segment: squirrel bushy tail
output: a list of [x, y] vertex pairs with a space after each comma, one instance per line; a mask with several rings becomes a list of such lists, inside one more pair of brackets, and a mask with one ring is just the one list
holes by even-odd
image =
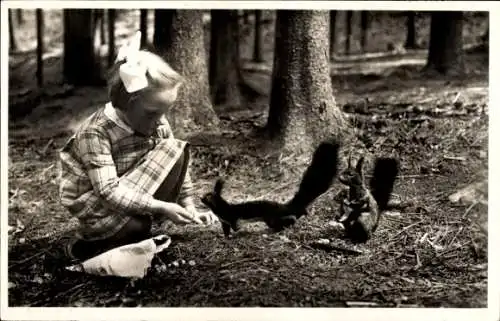
[[370, 181], [370, 187], [369, 185], [370, 192], [375, 200], [380, 211], [383, 211], [387, 209], [392, 191], [394, 186], [395, 181], [399, 171], [399, 165], [397, 160], [392, 158], [378, 158], [375, 163], [372, 177]]
[[338, 153], [340, 145], [335, 141], [323, 141], [316, 149], [312, 157], [312, 160], [303, 175], [302, 180], [295, 195], [288, 204], [290, 206], [296, 208], [304, 209], [318, 197], [327, 191], [331, 185], [338, 171]]

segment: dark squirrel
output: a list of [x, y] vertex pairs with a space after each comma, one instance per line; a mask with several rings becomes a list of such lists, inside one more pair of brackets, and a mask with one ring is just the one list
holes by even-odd
[[236, 232], [240, 229], [238, 223], [240, 220], [249, 221], [263, 221], [275, 232], [279, 232], [286, 228], [291, 226], [301, 217], [308, 214], [307, 207], [318, 197], [327, 191], [330, 187], [337, 173], [337, 164], [339, 145], [336, 141], [330, 142], [324, 141], [316, 149], [314, 153], [310, 164], [303, 175], [302, 180], [294, 197], [289, 201], [285, 203], [281, 203], [267, 200], [258, 200], [245, 202], [234, 204], [228, 203], [221, 195], [224, 181], [218, 178], [213, 191], [204, 195], [201, 200], [220, 220], [225, 237], [229, 237], [231, 229]]
[[337, 195], [336, 199], [340, 204], [340, 212], [337, 220], [342, 223], [345, 229], [347, 237], [355, 243], [363, 243], [369, 240], [376, 230], [379, 224], [382, 212], [388, 210], [389, 201], [399, 170], [399, 165], [397, 160], [393, 158], [376, 158], [372, 177], [368, 188], [365, 184], [363, 169], [364, 156], [360, 158], [354, 168], [351, 163], [351, 158], [349, 155], [348, 166], [339, 176], [339, 181], [348, 187], [343, 190]]

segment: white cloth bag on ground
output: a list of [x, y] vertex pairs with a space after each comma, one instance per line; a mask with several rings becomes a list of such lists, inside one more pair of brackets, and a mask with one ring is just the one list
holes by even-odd
[[147, 271], [151, 264], [154, 255], [166, 249], [171, 244], [171, 239], [166, 235], [159, 235], [140, 242], [126, 245], [112, 249], [78, 264], [66, 267], [66, 269], [70, 271], [83, 272], [95, 275], [104, 276], [114, 276], [130, 278], [142, 278], [146, 275]]

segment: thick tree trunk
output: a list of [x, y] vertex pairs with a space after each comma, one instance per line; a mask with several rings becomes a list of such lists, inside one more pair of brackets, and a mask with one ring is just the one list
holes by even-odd
[[104, 83], [100, 73], [100, 67], [94, 47], [94, 25], [92, 9], [64, 9], [64, 54], [63, 73], [65, 80], [70, 84], [79, 86], [92, 85], [103, 85]]
[[321, 140], [339, 135], [345, 127], [345, 121], [341, 112], [336, 105], [331, 85], [328, 50], [329, 46], [329, 13], [325, 11], [303, 11], [277, 10], [275, 48], [270, 106], [267, 128], [272, 138], [276, 139], [281, 143], [283, 148], [289, 151], [294, 150], [298, 152], [310, 152], [311, 148]]
[[239, 62], [239, 31], [238, 14], [237, 10], [211, 10], [211, 31], [210, 54], [209, 79], [212, 100], [215, 105], [224, 105], [239, 106], [241, 103], [241, 94], [239, 88], [240, 75]]
[[115, 58], [115, 27], [116, 13], [116, 9], [108, 9], [107, 15], [108, 25], [108, 66], [112, 66], [114, 62]]
[[253, 61], [258, 63], [263, 62], [262, 47], [262, 27], [261, 29], [262, 21], [262, 10], [255, 10], [254, 32], [254, 42]]
[[36, 21], [37, 43], [37, 65], [36, 76], [38, 88], [43, 86], [43, 55], [44, 47], [43, 40], [44, 28], [43, 13], [42, 9], [36, 9]]
[[13, 12], [12, 14], [13, 9], [9, 9], [8, 11], [8, 15], [9, 39], [9, 50], [12, 51], [16, 51], [18, 50], [18, 46], [16, 40], [14, 31], [13, 16]]
[[146, 45], [148, 41], [148, 10], [146, 9], [140, 9], [140, 21], [141, 41], [141, 47], [147, 46]]
[[416, 44], [416, 35], [415, 22], [416, 14], [414, 11], [411, 11], [407, 12], [407, 34], [405, 46], [406, 49], [414, 49], [417, 47]]
[[176, 70], [185, 77], [185, 82], [180, 88], [178, 99], [175, 109], [167, 116], [176, 134], [182, 136], [190, 129], [211, 127], [218, 124], [218, 119], [213, 109], [210, 98], [207, 63], [204, 40], [203, 18], [203, 10], [179, 10], [157, 9], [155, 13], [155, 45], [166, 61]]
[[455, 75], [463, 73], [464, 69], [462, 30], [463, 22], [463, 12], [447, 12], [437, 11], [432, 13], [431, 20], [431, 28], [427, 64], [424, 70], [428, 72], [436, 71], [443, 74], [451, 74]]
[[336, 21], [337, 11], [335, 10], [330, 10], [330, 60], [334, 60], [333, 59], [335, 55], [336, 39]]
[[346, 32], [345, 49], [345, 53], [347, 56], [350, 52], [351, 43], [352, 29], [352, 23], [353, 11], [347, 11], [346, 14]]
[[360, 43], [361, 51], [364, 52], [365, 52], [366, 49], [367, 33], [369, 26], [369, 12], [367, 11], [361, 11], [361, 36]]

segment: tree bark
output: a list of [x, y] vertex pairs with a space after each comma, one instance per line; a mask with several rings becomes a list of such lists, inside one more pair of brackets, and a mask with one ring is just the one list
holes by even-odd
[[19, 25], [20, 25], [24, 24], [25, 20], [24, 19], [23, 13], [23, 9], [16, 9], [17, 17], [17, 21]]
[[309, 152], [319, 141], [340, 135], [345, 127], [345, 120], [340, 110], [336, 105], [331, 84], [329, 62], [329, 13], [325, 11], [306, 11], [278, 10], [276, 22], [275, 47], [270, 105], [267, 128], [271, 138], [278, 140], [283, 148], [289, 151]]
[[106, 42], [105, 24], [105, 9], [101, 9], [100, 12], [100, 39], [102, 44], [105, 44]]
[[248, 10], [242, 10], [243, 20], [244, 24], [248, 24], [250, 21], [249, 22], [250, 11]]
[[64, 18], [64, 52], [63, 73], [65, 81], [72, 85], [83, 86], [103, 85], [104, 83], [100, 73], [100, 68], [94, 46], [94, 25], [92, 9], [64, 9], [63, 20]]
[[218, 119], [212, 106], [210, 98], [207, 63], [204, 40], [203, 19], [203, 10], [179, 10], [157, 9], [155, 13], [155, 45], [166, 61], [176, 70], [185, 77], [185, 82], [180, 88], [177, 105], [175, 109], [167, 116], [176, 134], [182, 137], [189, 130], [207, 128], [218, 124]]
[[336, 39], [336, 21], [337, 11], [335, 10], [330, 10], [330, 60], [334, 60], [333, 59], [335, 55]]
[[154, 20], [154, 28], [153, 43], [156, 50], [161, 53], [165, 52], [169, 48], [168, 44], [171, 40], [169, 38], [170, 27], [173, 22], [173, 15], [172, 10], [159, 9], [155, 9], [154, 14], [155, 19]]
[[345, 49], [345, 53], [347, 56], [350, 52], [351, 43], [352, 29], [352, 23], [353, 11], [347, 11], [346, 14], [346, 34]]
[[241, 94], [239, 88], [239, 83], [241, 78], [239, 74], [240, 70], [239, 61], [239, 31], [238, 14], [237, 10], [211, 10], [211, 30], [209, 80], [212, 100], [215, 106], [224, 104], [233, 106], [237, 106], [241, 105]]
[[115, 58], [115, 27], [116, 13], [116, 9], [108, 9], [107, 13], [108, 19], [108, 66], [112, 66], [114, 62]]
[[146, 9], [140, 9], [140, 21], [141, 41], [141, 47], [147, 46], [146, 45], [148, 41], [148, 10]]
[[18, 47], [17, 42], [15, 37], [13, 19], [13, 15], [12, 10], [14, 9], [10, 9], [8, 10], [9, 38], [9, 51], [17, 51], [18, 49]]
[[259, 63], [263, 62], [262, 47], [262, 10], [255, 10], [254, 32], [254, 42], [253, 61]]
[[361, 36], [360, 43], [361, 51], [364, 52], [365, 52], [366, 49], [367, 33], [369, 25], [369, 12], [367, 11], [361, 11]]
[[424, 70], [428, 72], [436, 71], [442, 74], [451, 74], [456, 75], [464, 73], [463, 44], [462, 36], [463, 16], [463, 12], [449, 12], [437, 11], [432, 13], [431, 20], [431, 28], [427, 64]]
[[416, 49], [416, 35], [415, 22], [416, 14], [414, 11], [411, 11], [407, 12], [407, 34], [405, 46], [406, 49]]
[[39, 88], [43, 86], [43, 55], [44, 47], [43, 40], [44, 28], [43, 13], [42, 9], [36, 9], [36, 21], [37, 43], [37, 68], [36, 73], [37, 85]]

